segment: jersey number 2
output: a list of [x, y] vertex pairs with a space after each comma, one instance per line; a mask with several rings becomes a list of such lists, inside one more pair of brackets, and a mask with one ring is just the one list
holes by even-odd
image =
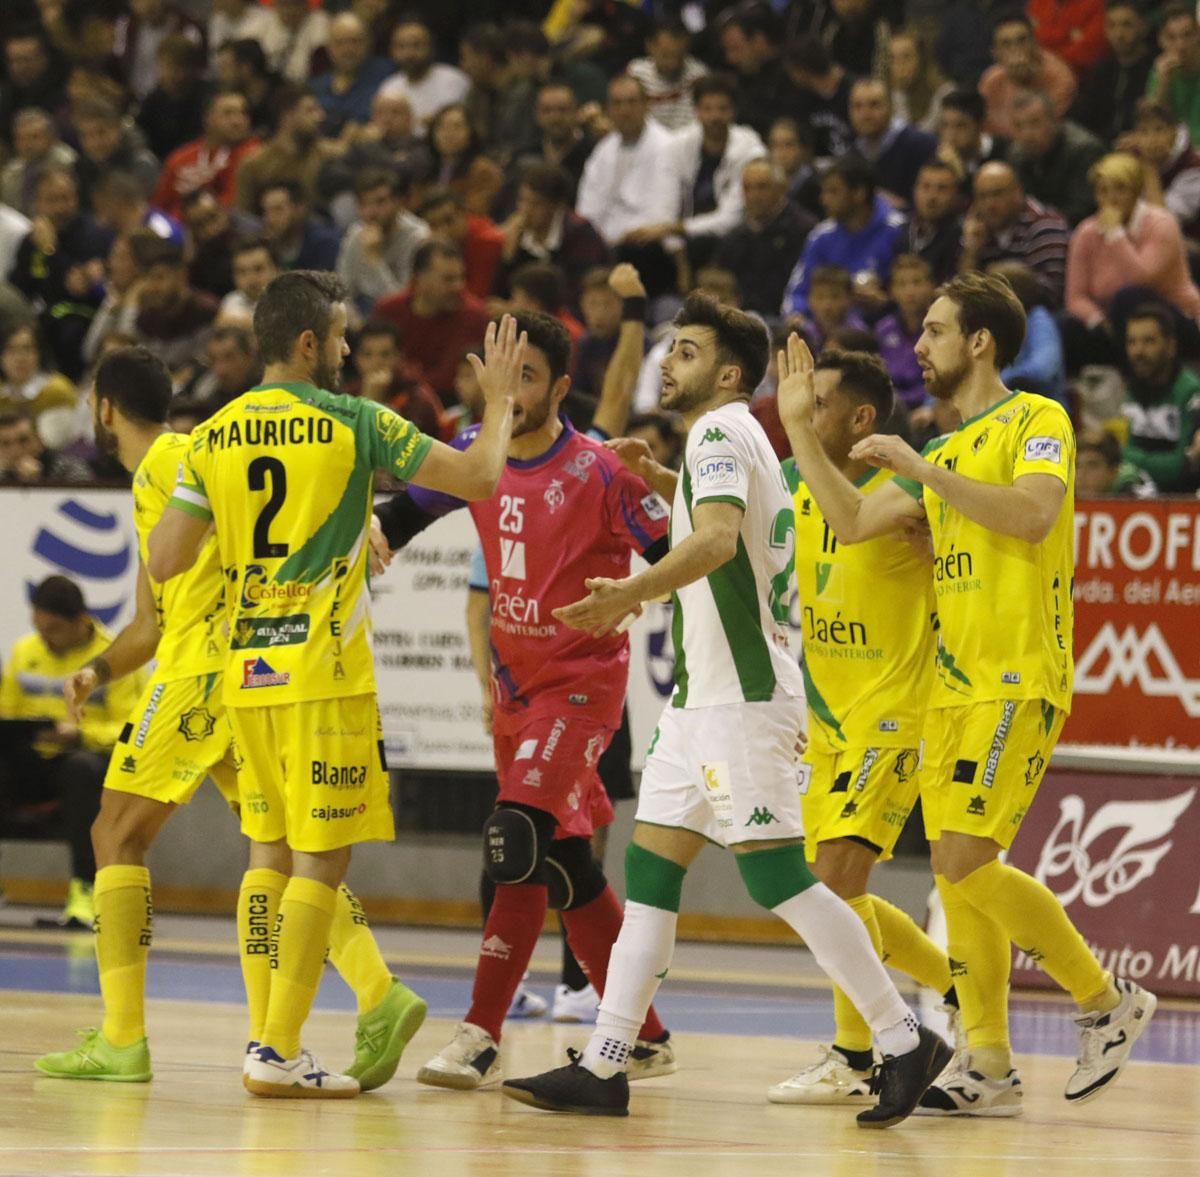
[[260, 559], [284, 558], [289, 552], [289, 544], [272, 542], [269, 536], [269, 528], [282, 508], [287, 492], [286, 468], [278, 458], [261, 456], [254, 459], [248, 467], [249, 488], [253, 491], [264, 491], [267, 487], [267, 480], [270, 475], [271, 495], [259, 514], [254, 527], [253, 537], [254, 557]]

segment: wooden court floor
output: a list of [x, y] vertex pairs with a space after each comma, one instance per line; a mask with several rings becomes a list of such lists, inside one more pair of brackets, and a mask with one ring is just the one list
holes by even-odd
[[[777, 1107], [765, 1102], [765, 1089], [809, 1058], [809, 1048], [793, 1039], [688, 1033], [676, 1037], [682, 1067], [675, 1076], [635, 1084], [632, 1115], [624, 1120], [557, 1117], [527, 1109], [491, 1091], [460, 1093], [421, 1088], [413, 1079], [417, 1066], [447, 1041], [453, 1022], [431, 1018], [409, 1048], [396, 1079], [378, 1092], [339, 1104], [255, 1101], [240, 1088], [237, 1053], [244, 1033], [242, 1012], [234, 1005], [155, 999], [148, 1009], [156, 1079], [149, 1086], [62, 1082], [37, 1076], [31, 1059], [96, 1018], [97, 1002], [92, 996], [12, 991], [0, 993], [0, 1173], [98, 1177], [171, 1174], [211, 1177], [301, 1175], [548, 1177], [747, 1175], [766, 1177], [1097, 1177], [1174, 1177], [1200, 1173], [1200, 1067], [1134, 1062], [1111, 1094], [1082, 1107], [1067, 1106], [1060, 1095], [1071, 1061], [1035, 1055], [1020, 1059], [1028, 1110], [1019, 1120], [912, 1120], [888, 1132], [864, 1132], [845, 1109]], [[519, 1075], [557, 1064], [567, 1045], [583, 1045], [587, 1029], [531, 1023], [505, 1030], [506, 1073]], [[317, 1010], [305, 1040], [329, 1064], [344, 1063], [352, 1049], [353, 1015]]]

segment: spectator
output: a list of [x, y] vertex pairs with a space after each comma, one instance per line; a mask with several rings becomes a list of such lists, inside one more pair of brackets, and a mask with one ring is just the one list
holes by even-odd
[[1031, 21], [1035, 35], [1040, 45], [1060, 58], [1078, 74], [1083, 72], [1096, 63], [1107, 50], [1103, 6], [1096, 0], [1027, 0], [1026, 11]]
[[823, 42], [817, 36], [805, 36], [796, 41], [788, 50], [785, 60], [785, 70], [791, 85], [785, 106], [787, 115], [812, 131], [816, 154], [821, 157], [839, 157], [849, 150], [854, 140], [849, 121], [849, 100], [853, 78], [832, 58]]
[[1016, 9], [998, 18], [993, 31], [993, 54], [996, 63], [985, 72], [979, 82], [979, 91], [985, 100], [987, 109], [986, 128], [990, 133], [1012, 139], [1015, 133], [1011, 110], [1012, 101], [1019, 92], [1029, 90], [1048, 96], [1058, 114], [1064, 116], [1073, 102], [1077, 87], [1072, 69], [1053, 53], [1040, 47], [1035, 39], [1031, 22], [1024, 12]]
[[1058, 118], [1051, 99], [1041, 94], [1025, 93], [1014, 98], [1011, 108], [1014, 131], [1014, 142], [1010, 160], [1027, 193], [1044, 204], [1057, 209], [1073, 227], [1096, 208], [1089, 190], [1079, 181], [1105, 152], [1104, 145], [1088, 131], [1071, 121]]
[[954, 90], [943, 99], [938, 128], [938, 154], [958, 166], [969, 195], [977, 171], [986, 163], [1007, 158], [1006, 144], [984, 131], [985, 106], [982, 96], [972, 90]]
[[348, 384], [346, 392], [386, 405], [414, 424], [426, 435], [437, 438], [442, 437], [441, 402], [416, 369], [403, 358], [399, 330], [390, 322], [373, 320], [367, 322], [358, 334], [352, 357], [357, 377]]
[[144, 187], [133, 174], [113, 169], [100, 177], [93, 191], [92, 204], [97, 224], [112, 236], [132, 233], [144, 227], [149, 229], [158, 236], [184, 245], [183, 229], [179, 222], [150, 206], [146, 197]]
[[1147, 85], [1147, 95], [1166, 105], [1179, 121], [1187, 124], [1193, 144], [1200, 140], [1200, 31], [1194, 6], [1181, 1], [1165, 5], [1160, 15], [1159, 45], [1162, 52], [1155, 61]]
[[482, 340], [489, 319], [484, 304], [466, 291], [464, 263], [460, 251], [442, 242], [426, 241], [417, 250], [412, 262], [413, 280], [406, 290], [382, 299], [375, 307], [375, 316], [395, 324], [400, 329], [402, 346], [408, 359], [419, 367], [425, 379], [448, 405], [453, 400], [457, 365], [464, 351]]
[[451, 188], [460, 193], [468, 210], [478, 215], [488, 215], [493, 200], [503, 184], [503, 174], [497, 164], [484, 154], [482, 142], [477, 136], [469, 119], [466, 107], [461, 104], [453, 104], [440, 110], [431, 122], [429, 136], [434, 158], [432, 180], [438, 186]]
[[1179, 361], [1174, 319], [1168, 310], [1152, 305], [1145, 305], [1132, 311], [1126, 323], [1125, 345], [1130, 376], [1123, 412], [1129, 423], [1129, 439], [1123, 450], [1125, 459], [1145, 472], [1164, 494], [1194, 490], [1200, 466], [1200, 376]]
[[1055, 317], [1047, 307], [1045, 290], [1031, 270], [1017, 261], [994, 262], [987, 272], [1007, 279], [1026, 312], [1026, 332], [1020, 349], [1013, 362], [1001, 371], [1000, 379], [1009, 388], [1040, 394], [1055, 401], [1069, 411], [1066, 390], [1066, 370], [1062, 338]]
[[1157, 493], [1157, 488], [1148, 474], [1122, 457], [1120, 442], [1111, 433], [1100, 429], [1078, 434], [1076, 461], [1076, 499], [1081, 500], [1109, 497], [1153, 498]]
[[[527, 168], [542, 164], [560, 166], [567, 172], [571, 180], [570, 205], [575, 206], [579, 182], [588, 159], [595, 147], [597, 141], [580, 126], [578, 100], [565, 82], [550, 81], [538, 90], [534, 119], [540, 135], [540, 146], [536, 154], [523, 157], [518, 163], [515, 176], [519, 182]], [[516, 187], [504, 203], [506, 210], [514, 205]]]
[[856, 137], [854, 147], [857, 153], [871, 165], [883, 195], [895, 205], [906, 208], [911, 202], [917, 174], [922, 164], [932, 157], [936, 149], [936, 141], [933, 135], [906, 125], [893, 115], [889, 91], [885, 83], [878, 79], [861, 79], [853, 84], [850, 99], [850, 123]]
[[708, 71], [702, 62], [689, 54], [690, 34], [681, 20], [673, 16], [664, 16], [657, 20], [645, 44], [648, 56], [631, 61], [627, 73], [639, 81], [647, 95], [650, 116], [669, 130], [677, 131], [691, 124], [695, 118], [692, 85]]
[[820, 200], [820, 183], [815, 164], [814, 141], [811, 129], [788, 116], [776, 120], [770, 129], [768, 137], [768, 157], [771, 163], [778, 168], [785, 181], [787, 198], [790, 204], [818, 220], [824, 216]]
[[585, 396], [598, 397], [603, 386], [604, 376], [617, 344], [622, 322], [623, 301], [609, 284], [610, 269], [598, 265], [585, 273], [582, 282], [581, 305], [585, 331], [575, 350], [575, 363], [572, 375], [572, 387]]
[[857, 77], [882, 77], [886, 71], [887, 48], [891, 32], [887, 19], [879, 10], [875, 0], [832, 0], [826, 7], [821, 36], [834, 60], [850, 74]]
[[244, 159], [238, 168], [236, 178], [236, 203], [238, 208], [248, 213], [257, 212], [262, 192], [267, 184], [294, 181], [301, 185], [308, 201], [314, 198], [318, 173], [329, 158], [342, 154], [339, 146], [321, 137], [324, 112], [315, 95], [307, 87], [289, 82], [278, 88], [274, 94], [276, 121], [276, 133], [260, 150]]
[[261, 43], [271, 38], [272, 28], [269, 11], [250, 0], [212, 0], [212, 9], [208, 24], [207, 37], [211, 66], [215, 68], [220, 50], [228, 43], [246, 39]]
[[922, 371], [914, 353], [915, 346], [922, 333], [924, 317], [935, 298], [936, 286], [933, 271], [928, 261], [914, 253], [898, 255], [893, 264], [889, 292], [896, 309], [883, 317], [875, 324], [874, 331], [880, 354], [889, 372], [897, 394], [911, 413], [929, 404], [931, 398], [925, 386]]
[[1103, 26], [1107, 52], [1083, 74], [1077, 98], [1071, 110], [1071, 118], [1109, 144], [1134, 128], [1137, 103], [1146, 90], [1154, 56], [1150, 38], [1150, 26], [1139, 0], [1107, 0]]
[[1168, 107], [1145, 98], [1139, 105], [1136, 130], [1121, 141], [1121, 145], [1137, 156], [1143, 163], [1144, 184], [1143, 197], [1149, 204], [1167, 208], [1178, 221], [1185, 237], [1193, 241], [1200, 240], [1200, 153], [1193, 147], [1186, 125], [1178, 122]]
[[177, 149], [166, 159], [152, 198], [154, 206], [177, 219], [182, 219], [183, 199], [200, 190], [210, 190], [220, 204], [229, 207], [235, 203], [236, 174], [243, 161], [259, 149], [259, 141], [251, 136], [248, 106], [245, 97], [236, 91], [218, 91], [210, 96], [206, 104], [202, 137]]
[[731, 271], [735, 276], [742, 294], [742, 309], [753, 311], [769, 319], [777, 318], [790, 274], [817, 219], [788, 200], [786, 180], [780, 169], [768, 159], [756, 159], [746, 164], [742, 169], [743, 211], [741, 223], [725, 236], [714, 255], [714, 264]]
[[184, 199], [184, 222], [187, 230], [186, 251], [189, 260], [189, 276], [192, 285], [216, 296], [218, 300], [234, 288], [232, 261], [234, 249], [242, 238], [256, 235], [258, 228], [256, 221], [235, 209], [225, 208], [210, 191], [201, 188]]
[[918, 172], [911, 212], [900, 248], [905, 252], [916, 254], [928, 263], [938, 285], [957, 274], [962, 232], [960, 172], [952, 162], [935, 157], [928, 160]]
[[0, 408], [0, 485], [34, 485], [44, 483], [90, 483], [95, 479], [92, 471], [82, 459], [46, 448], [28, 412], [20, 408]]
[[75, 166], [82, 201], [90, 205], [97, 185], [112, 172], [122, 172], [135, 178], [143, 195], [148, 197], [154, 188], [159, 169], [159, 162], [148, 149], [141, 145], [141, 136], [128, 125], [118, 110], [103, 100], [91, 100], [77, 105], [74, 116], [80, 150]]
[[169, 241], [159, 241], [153, 244], [146, 259], [144, 281], [140, 296], [140, 311], [136, 323], [137, 340], [154, 352], [169, 367], [177, 387], [187, 382], [204, 363], [208, 340], [218, 308], [216, 300], [209, 293], [192, 289], [182, 251]]
[[1016, 174], [1010, 165], [1002, 162], [991, 162], [983, 166], [975, 177], [974, 202], [964, 222], [960, 272], [975, 271], [1001, 260], [1018, 260], [1033, 270], [1047, 291], [1051, 306], [1061, 306], [1063, 296], [1069, 229], [1060, 214], [1026, 195]]
[[431, 236], [459, 248], [463, 254], [468, 292], [485, 301], [491, 293], [504, 245], [505, 235], [490, 218], [466, 213], [461, 196], [449, 189], [434, 189], [421, 203], [418, 214], [428, 227]]
[[501, 256], [494, 286], [495, 293], [503, 298], [509, 296], [511, 274], [532, 262], [549, 262], [559, 267], [565, 276], [567, 304], [574, 311], [581, 306], [581, 277], [594, 267], [607, 266], [611, 260], [610, 250], [594, 227], [571, 209], [573, 185], [572, 178], [565, 168], [550, 164], [537, 164], [525, 169], [518, 192], [516, 212], [502, 226]]
[[63, 77], [50, 52], [45, 36], [36, 26], [20, 28], [9, 28], [4, 37], [5, 84], [0, 87], [0, 142], [11, 144], [13, 140], [13, 121], [17, 111], [32, 108], [55, 112], [62, 103]]
[[79, 419], [79, 399], [75, 384], [60, 372], [53, 371], [51, 359], [43, 351], [36, 325], [26, 323], [11, 330], [0, 348], [0, 373], [4, 377], [0, 387], [0, 411], [25, 413], [36, 429], [41, 429], [44, 421], [51, 422], [50, 431], [57, 435], [65, 435], [69, 441], [75, 440], [83, 430]]
[[76, 152], [59, 138], [53, 119], [45, 110], [38, 108], [26, 108], [17, 112], [13, 122], [14, 158], [5, 165], [0, 175], [0, 200], [26, 216], [34, 216], [35, 193], [39, 178], [48, 169], [72, 168], [76, 160]]
[[160, 239], [153, 229], [137, 227], [128, 232], [120, 232], [115, 238], [108, 254], [104, 297], [89, 325], [82, 347], [82, 357], [88, 368], [93, 368], [99, 361], [101, 350], [111, 335], [131, 335], [135, 332], [137, 316], [140, 312], [139, 299], [143, 274], [138, 258], [149, 248], [149, 243]]
[[718, 18], [717, 26], [721, 49], [726, 63], [738, 77], [737, 104], [752, 128], [761, 135], [765, 134], [776, 118], [789, 113], [789, 84], [780, 53], [782, 39], [778, 19], [768, 3], [750, 1], [728, 9]]
[[794, 320], [806, 337], [814, 353], [822, 350], [833, 334], [847, 328], [869, 332], [866, 323], [853, 307], [853, 281], [848, 271], [837, 265], [814, 266], [809, 283], [809, 314], [802, 316], [794, 316]]
[[220, 303], [219, 316], [222, 322], [238, 323], [251, 328], [256, 306], [267, 286], [281, 271], [267, 241], [259, 238], [244, 240], [237, 245], [233, 253], [233, 276], [235, 289], [225, 296]]
[[331, 21], [328, 33], [327, 48], [331, 64], [330, 70], [313, 81], [312, 88], [325, 112], [324, 134], [336, 138], [351, 124], [366, 124], [370, 119], [372, 101], [376, 92], [392, 72], [392, 64], [385, 58], [371, 55], [367, 30], [358, 16], [351, 12], [343, 12]]
[[397, 173], [371, 171], [360, 176], [356, 185], [359, 219], [346, 233], [339, 252], [336, 269], [346, 286], [352, 302], [364, 315], [379, 298], [401, 291], [410, 281], [415, 250], [429, 237], [429, 227], [403, 206], [409, 190], [407, 178]]
[[484, 357], [482, 343], [465, 350], [459, 360], [455, 373], [454, 392], [458, 402], [447, 407], [442, 416], [444, 434], [449, 438], [456, 437], [482, 419], [485, 398], [470, 358], [472, 354], [482, 361]]
[[470, 26], [459, 42], [459, 65], [471, 83], [462, 105], [471, 133], [478, 145], [487, 147], [502, 159], [508, 160], [510, 143], [501, 141], [501, 108], [503, 93], [507, 85], [507, 44], [505, 36], [496, 25], [487, 22]]
[[650, 411], [632, 416], [625, 431], [625, 436], [646, 441], [655, 461], [669, 469], [678, 470], [682, 460], [685, 439], [673, 415], [658, 411]]
[[320, 70], [313, 66], [319, 62], [321, 70], [326, 67], [328, 56], [325, 48], [328, 40], [330, 17], [322, 7], [313, 8], [306, 0], [274, 0], [270, 13], [271, 18], [269, 30], [262, 43], [267, 52], [271, 68], [287, 81], [298, 84], [306, 84], [311, 76]]
[[146, 138], [147, 145], [157, 158], [165, 160], [178, 148], [202, 135], [210, 88], [204, 77], [205, 56], [203, 48], [182, 34], [174, 34], [164, 39], [157, 52], [159, 79], [157, 85], [140, 104], [136, 118], [137, 124]]
[[216, 327], [207, 341], [206, 354], [206, 365], [189, 385], [185, 394], [203, 418], [209, 416], [258, 383], [262, 369], [252, 328], [248, 325], [230, 323]]
[[64, 169], [43, 171], [35, 193], [35, 215], [29, 233], [20, 246], [10, 280], [31, 302], [37, 312], [44, 336], [59, 367], [72, 379], [78, 379], [83, 369], [81, 348], [91, 318], [103, 295], [98, 285], [107, 248], [106, 236], [88, 215], [80, 211], [77, 188], [73, 173]]
[[888, 46], [887, 78], [894, 115], [903, 123], [923, 132], [936, 136], [942, 101], [955, 87], [942, 77], [924, 39], [913, 30], [902, 29], [892, 34]]
[[35, 747], [41, 761], [40, 771], [19, 774], [23, 802], [59, 801], [71, 851], [71, 878], [66, 906], [61, 922], [66, 928], [89, 929], [95, 918], [92, 889], [96, 867], [89, 830], [98, 812], [102, 787], [111, 753], [142, 688], [144, 677], [140, 671], [116, 680], [90, 696], [79, 726], [68, 719], [63, 694], [65, 679], [101, 653], [112, 643], [112, 635], [87, 611], [80, 588], [68, 578], [54, 574], [35, 587], [30, 598], [34, 632], [18, 639], [5, 661], [0, 690], [0, 717], [11, 719], [33, 718], [49, 720], [47, 734]]
[[259, 211], [262, 217], [263, 233], [282, 269], [335, 270], [340, 243], [336, 232], [311, 215], [304, 191], [298, 183], [267, 183], [261, 192]]
[[817, 266], [840, 266], [854, 277], [867, 271], [886, 283], [890, 270], [891, 261], [903, 239], [904, 218], [876, 193], [874, 176], [868, 164], [853, 156], [838, 160], [822, 177], [821, 198], [827, 218], [810, 233], [802, 255], [790, 278], [783, 302], [783, 314], [809, 313], [808, 291], [812, 273]]
[[20, 246], [32, 227], [30, 219], [0, 200], [0, 282], [6, 282], [15, 265]]
[[244, 39], [229, 42], [220, 48], [217, 55], [216, 81], [220, 88], [239, 92], [246, 98], [252, 131], [256, 137], [264, 137], [273, 122], [275, 90], [280, 86], [280, 79], [270, 71], [265, 50], [257, 41]]
[[561, 270], [553, 264], [535, 262], [527, 265], [514, 273], [511, 279], [511, 309], [516, 314], [536, 311], [557, 319], [569, 332], [573, 352], [584, 334], [584, 325], [570, 313], [565, 300], [565, 281]]
[[420, 17], [410, 13], [402, 17], [393, 29], [390, 41], [391, 60], [397, 71], [383, 83], [379, 93], [391, 97], [403, 97], [409, 102], [415, 122], [422, 130], [426, 129], [438, 111], [449, 105], [460, 103], [465, 99], [470, 86], [470, 80], [459, 68], [434, 61], [433, 39], [429, 28]]

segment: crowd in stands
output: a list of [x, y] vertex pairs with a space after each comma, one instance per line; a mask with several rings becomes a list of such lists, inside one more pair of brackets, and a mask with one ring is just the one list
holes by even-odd
[[[978, 268], [1007, 276], [1028, 312], [1028, 336], [1005, 381], [1063, 402], [1079, 429], [1081, 494], [1195, 493], [1200, 478], [1200, 151], [1200, 31], [1194, 3], [1094, 0], [502, 0], [4, 0], [0, 16], [0, 483], [120, 480], [120, 472], [93, 446], [86, 392], [95, 363], [111, 348], [142, 342], [163, 357], [175, 380], [174, 427], [189, 428], [253, 384], [259, 375], [252, 324], [256, 302], [275, 273], [296, 267], [336, 270], [349, 289], [352, 333], [346, 390], [394, 406], [428, 432], [448, 439], [480, 409], [466, 354], [480, 345], [487, 321], [507, 309], [545, 310], [565, 323], [574, 341], [572, 414], [586, 425], [620, 328], [621, 304], [606, 283], [615, 262], [634, 262], [647, 289], [648, 352], [635, 395], [636, 429], [670, 455], [679, 451], [672, 421], [658, 411], [658, 364], [673, 309], [696, 287], [763, 316], [776, 339], [799, 329], [813, 346], [873, 349], [885, 359], [899, 394], [890, 427], [918, 444], [956, 424], [952, 408], [930, 400], [912, 350], [939, 282]], [[778, 446], [784, 447], [769, 374], [752, 407]]]

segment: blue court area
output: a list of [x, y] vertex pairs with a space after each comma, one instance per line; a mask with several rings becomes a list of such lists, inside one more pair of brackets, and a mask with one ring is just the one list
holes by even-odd
[[[668, 978], [656, 1003], [665, 1023], [675, 1032], [828, 1039], [833, 1027], [831, 997], [807, 975], [795, 988], [695, 980], [684, 977]], [[63, 994], [99, 994], [98, 978], [89, 935], [47, 938], [45, 942], [7, 939], [0, 928], [0, 989]], [[154, 951], [148, 974], [148, 998], [211, 1002], [241, 1006], [244, 996], [237, 958], [208, 952]], [[1012, 1031], [1015, 1049], [1020, 1053], [1075, 1057], [1077, 1037], [1070, 1006], [1063, 1001], [1022, 995], [1013, 997]], [[1184, 1064], [1200, 1063], [1200, 1006], [1179, 1004], [1160, 1009], [1138, 1047], [1137, 1057], [1145, 1061]], [[430, 1016], [459, 1019], [470, 1004], [471, 973], [465, 968], [396, 967], [407, 983], [429, 1000]], [[316, 1004], [317, 1009], [354, 1012], [354, 998], [332, 968], [328, 968]], [[535, 975], [533, 987], [548, 995], [556, 978]]]

